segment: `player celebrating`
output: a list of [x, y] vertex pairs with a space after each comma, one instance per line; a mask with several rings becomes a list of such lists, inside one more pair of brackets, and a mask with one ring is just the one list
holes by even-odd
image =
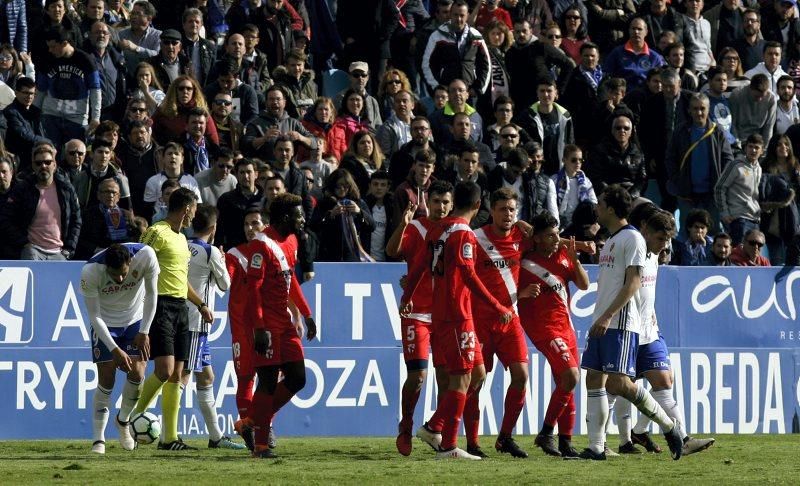
[[266, 228], [261, 210], [256, 205], [246, 211], [244, 221], [244, 229], [247, 242], [229, 250], [225, 255], [227, 269], [231, 279], [228, 309], [232, 343], [232, 352], [237, 380], [236, 401], [240, 419], [233, 425], [250, 450], [254, 450], [254, 437], [251, 422], [247, 420], [252, 412], [252, 403], [255, 374], [252, 362], [254, 352], [253, 333], [253, 325], [247, 319], [247, 311], [252, 293], [246, 274], [251, 254], [249, 242]]
[[190, 357], [190, 336], [186, 299], [197, 307], [204, 321], [210, 323], [214, 319], [207, 304], [197, 294], [188, 282], [188, 264], [191, 256], [186, 239], [181, 230], [190, 226], [197, 207], [197, 196], [191, 189], [178, 188], [170, 196], [168, 203], [168, 213], [166, 218], [150, 226], [140, 240], [155, 251], [160, 269], [158, 280], [158, 296], [153, 324], [150, 329], [140, 330], [134, 341], [135, 346], [155, 359], [155, 372], [144, 381], [141, 394], [135, 408], [135, 413], [141, 413], [148, 408], [163, 386], [162, 407], [163, 430], [158, 450], [183, 450], [194, 449], [183, 442], [178, 436], [177, 426], [180, 402], [183, 365]]
[[[577, 340], [570, 316], [569, 282], [574, 282], [579, 289], [586, 290], [589, 285], [589, 277], [579, 261], [574, 238], [565, 245], [559, 240], [559, 221], [549, 213], [543, 212], [533, 219], [533, 239], [536, 247], [522, 259], [519, 282], [522, 289], [535, 284], [542, 290], [533, 298], [520, 298], [519, 306], [522, 325], [535, 347], [543, 354], [550, 364], [556, 385], [549, 402], [542, 428], [534, 441], [547, 455], [571, 457], [578, 455], [571, 443], [576, 411], [573, 391], [579, 380]], [[552, 434], [557, 423], [559, 430], [559, 440], [557, 448]]]
[[[516, 310], [517, 298], [517, 282], [519, 278], [519, 262], [529, 240], [526, 233], [515, 225], [519, 195], [512, 189], [507, 187], [495, 190], [490, 197], [492, 222], [475, 231], [475, 237], [477, 241], [476, 274], [485, 286], [492, 289], [501, 305]], [[492, 371], [495, 353], [503, 365], [510, 370], [511, 381], [506, 394], [502, 424], [495, 446], [496, 450], [520, 458], [527, 458], [528, 454], [517, 445], [511, 434], [524, 404], [526, 385], [528, 381], [528, 368], [527, 345], [517, 313], [513, 314], [511, 322], [506, 324], [500, 323], [494, 308], [479, 300], [474, 300], [472, 304], [477, 338], [480, 343], [486, 371]], [[478, 444], [478, 433], [480, 417], [479, 398], [479, 386], [467, 402], [464, 414], [464, 424], [467, 437], [467, 452], [480, 457], [487, 457]]]
[[[253, 412], [248, 419], [255, 429], [255, 440], [254, 457], [267, 458], [277, 457], [268, 445], [268, 432], [274, 416], [291, 398], [305, 386], [306, 378], [302, 342], [293, 322], [288, 306], [295, 305], [306, 321], [308, 341], [316, 337], [316, 325], [294, 272], [298, 243], [296, 235], [303, 231], [305, 223], [301, 198], [291, 193], [277, 195], [269, 207], [270, 225], [249, 243], [253, 248], [247, 271], [247, 277], [253, 287], [254, 302], [252, 307], [256, 314], [254, 320], [254, 349], [258, 355], [253, 358], [258, 378], [258, 385], [253, 397]], [[282, 370], [284, 378], [279, 384], [278, 375]]]
[[[408, 273], [412, 273], [416, 267], [422, 268], [426, 276], [413, 295], [414, 312], [401, 320], [404, 358], [408, 375], [402, 389], [401, 409], [402, 417], [398, 427], [399, 431], [396, 441], [398, 452], [405, 456], [411, 455], [412, 447], [413, 414], [423, 385], [426, 379], [431, 335], [432, 280], [425, 270], [428, 266], [426, 235], [436, 222], [447, 216], [452, 209], [453, 197], [453, 185], [445, 181], [434, 181], [427, 190], [429, 216], [412, 220], [417, 206], [410, 204], [387, 244], [386, 251], [388, 257], [401, 258], [407, 262]], [[443, 357], [437, 353], [434, 357], [434, 365], [437, 371], [437, 382], [440, 390], [446, 390], [448, 382], [444, 369]]]
[[600, 254], [599, 263], [598, 291], [592, 325], [581, 365], [587, 372], [587, 421], [589, 432], [589, 447], [577, 456], [581, 459], [605, 460], [605, 427], [609, 411], [607, 392], [629, 399], [643, 414], [653, 419], [664, 431], [674, 460], [682, 456], [682, 444], [679, 425], [671, 419], [643, 387], [631, 381], [629, 377], [635, 375], [639, 334], [642, 330], [641, 319], [635, 296], [641, 285], [641, 272], [646, 256], [646, 245], [642, 236], [626, 220], [631, 208], [631, 197], [625, 189], [618, 185], [611, 185], [602, 193], [596, 208], [599, 223], [608, 229], [611, 235]]
[[[486, 376], [482, 356], [475, 334], [475, 329], [472, 318], [472, 295], [489, 303], [501, 317], [501, 323], [506, 324], [511, 321], [512, 312], [497, 301], [476, 276], [474, 266], [474, 254], [477, 243], [468, 223], [480, 209], [481, 191], [479, 186], [471, 182], [462, 182], [455, 187], [454, 202], [455, 208], [451, 216], [442, 219], [428, 234], [427, 239], [431, 261], [430, 269], [433, 275], [432, 340], [434, 355], [439, 352], [444, 356], [449, 377], [448, 389], [430, 420], [417, 431], [417, 436], [439, 451], [436, 458], [482, 459], [457, 447], [457, 434], [467, 398], [467, 392], [476, 390]], [[423, 269], [417, 268], [410, 274], [400, 307], [401, 316], [408, 317], [413, 310], [412, 298], [423, 277]]]
[[140, 350], [134, 346], [134, 337], [141, 332], [147, 334], [155, 313], [159, 267], [154, 250], [142, 244], [127, 243], [112, 245], [94, 256], [84, 265], [81, 275], [81, 288], [92, 329], [92, 356], [98, 370], [98, 386], [94, 392], [93, 406], [94, 412], [92, 453], [105, 454], [105, 430], [109, 416], [110, 395], [115, 383], [115, 372], [117, 367], [127, 373], [127, 379], [123, 387], [121, 407], [116, 417], [120, 443], [124, 450], [134, 450], [135, 443], [128, 426], [128, 421], [139, 396], [140, 388], [148, 358], [146, 350]]
[[[189, 241], [189, 248], [191, 255], [189, 266], [189, 282], [208, 305], [210, 312], [214, 312], [216, 288], [226, 291], [230, 285], [230, 279], [222, 254], [219, 249], [209, 244], [214, 238], [218, 214], [215, 207], [203, 204], [198, 207], [192, 222], [193, 236]], [[195, 374], [198, 399], [199, 404], [209, 435], [208, 448], [246, 449], [244, 445], [232, 442], [230, 438], [223, 435], [218, 425], [213, 389], [214, 377], [208, 340], [210, 324], [203, 322], [199, 312], [193, 305], [188, 305], [189, 327], [191, 335], [190, 356], [185, 366], [182, 382], [184, 387], [188, 384], [191, 374]]]
[[[647, 379], [652, 386], [650, 393], [666, 412], [678, 425], [683, 442], [682, 455], [689, 455], [706, 449], [714, 445], [715, 439], [696, 439], [687, 435], [683, 426], [683, 413], [674, 398], [672, 387], [673, 379], [668, 350], [664, 339], [659, 330], [655, 313], [655, 301], [659, 254], [670, 242], [676, 232], [674, 218], [667, 212], [657, 211], [640, 226], [648, 251], [642, 273], [642, 284], [637, 294], [637, 298], [643, 323], [636, 363], [636, 375]], [[625, 400], [618, 400], [615, 409], [620, 430], [620, 452], [630, 452], [634, 448], [634, 443], [642, 445], [649, 451], [660, 451], [660, 448], [653, 443], [647, 431], [651, 421], [643, 414], [632, 431], [629, 423], [620, 423], [619, 416], [630, 416], [630, 403]]]

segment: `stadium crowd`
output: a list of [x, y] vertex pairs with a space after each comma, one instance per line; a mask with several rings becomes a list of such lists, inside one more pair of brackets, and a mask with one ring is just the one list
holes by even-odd
[[429, 214], [427, 190], [433, 181], [474, 181], [482, 188], [482, 207], [470, 224], [476, 229], [489, 221], [489, 194], [508, 186], [521, 198], [517, 218], [529, 222], [542, 211], [557, 217], [562, 235], [602, 245], [609, 235], [599, 228], [594, 208], [607, 185], [622, 184], [639, 203], [648, 199], [669, 212], [679, 211], [680, 232], [670, 246], [672, 265], [772, 265], [800, 263], [800, 222], [796, 195], [800, 186], [800, 110], [795, 90], [800, 78], [800, 11], [796, 1], [608, 0], [184, 0], [3, 0], [0, 4], [0, 212], [0, 259], [86, 259], [115, 242], [136, 241], [149, 225], [166, 217], [168, 197], [178, 186], [192, 189], [201, 203], [217, 207], [220, 224], [213, 243], [228, 250], [244, 242], [243, 222], [247, 211], [286, 191], [302, 197], [307, 226], [301, 238], [300, 266], [306, 279], [313, 276], [313, 261], [389, 261], [385, 246], [409, 203], [419, 217]]

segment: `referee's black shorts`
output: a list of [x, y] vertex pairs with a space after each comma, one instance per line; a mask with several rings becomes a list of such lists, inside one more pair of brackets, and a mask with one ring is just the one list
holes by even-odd
[[151, 352], [151, 357], [155, 358], [163, 356], [174, 356], [176, 361], [188, 361], [191, 344], [191, 335], [188, 322], [188, 311], [186, 305], [186, 299], [162, 295], [158, 295], [155, 316], [149, 332]]

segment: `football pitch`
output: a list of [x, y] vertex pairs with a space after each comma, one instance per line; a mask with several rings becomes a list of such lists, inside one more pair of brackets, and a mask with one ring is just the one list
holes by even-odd
[[[376, 484], [594, 484], [660, 484], [798, 483], [800, 436], [796, 435], [718, 435], [716, 445], [704, 452], [674, 461], [665, 453], [612, 458], [604, 462], [565, 461], [545, 456], [532, 445], [533, 436], [520, 437], [517, 442], [531, 454], [529, 459], [519, 460], [493, 452], [493, 438], [483, 436], [482, 445], [491, 457], [483, 461], [435, 461], [431, 450], [415, 438], [413, 455], [404, 458], [395, 451], [394, 438], [279, 438], [277, 452], [281, 457], [273, 460], [252, 460], [246, 451], [208, 450], [204, 439], [189, 439], [186, 443], [202, 448], [197, 451], [174, 452], [158, 451], [154, 445], [144, 446], [133, 452], [123, 452], [116, 441], [108, 441], [106, 456], [90, 455], [90, 441], [0, 441], [0, 483], [5, 484], [206, 484]], [[586, 442], [586, 437], [576, 437], [575, 446], [581, 449]], [[666, 449], [660, 436], [657, 441]], [[610, 436], [613, 444], [617, 436]]]

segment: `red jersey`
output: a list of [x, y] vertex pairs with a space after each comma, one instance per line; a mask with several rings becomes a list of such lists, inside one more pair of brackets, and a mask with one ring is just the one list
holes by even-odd
[[406, 261], [409, 275], [417, 266], [425, 269], [421, 282], [411, 297], [414, 305], [413, 313], [408, 317], [423, 322], [431, 322], [431, 315], [433, 283], [429, 268], [430, 259], [426, 239], [429, 230], [436, 224], [426, 217], [411, 221], [404, 231], [400, 248], [400, 256]]
[[295, 276], [294, 271], [297, 259], [299, 244], [296, 234], [290, 234], [286, 236], [282, 235], [271, 226], [267, 226], [263, 232], [266, 236], [277, 243], [282, 248], [287, 259], [290, 267], [293, 271], [292, 276], [293, 276], [292, 283], [293, 287], [292, 292], [292, 300], [299, 310], [303, 317], [308, 317], [312, 314], [310, 308], [301, 290], [300, 285]]
[[[292, 244], [289, 238], [283, 238], [281, 242], [276, 241], [269, 237], [267, 231], [258, 234], [249, 244], [251, 254], [246, 277], [252, 282], [253, 288], [251, 289], [255, 304], [251, 307], [256, 315], [254, 328], [283, 329], [294, 329], [291, 314], [288, 308], [290, 299], [297, 305], [303, 316], [310, 316], [310, 310], [293, 272], [294, 262], [293, 253], [286, 254], [285, 248], [291, 250]], [[296, 246], [296, 237], [293, 242]]]
[[[429, 232], [426, 239], [430, 261], [430, 270], [433, 276], [432, 321], [446, 323], [472, 320], [472, 294], [487, 301], [501, 314], [507, 311], [491, 295], [476, 277], [474, 267], [474, 258], [476, 243], [475, 237], [466, 219], [452, 216], [441, 219]], [[416, 269], [409, 277], [409, 284], [401, 301], [408, 302], [422, 279], [422, 269]]]
[[246, 321], [252, 290], [252, 285], [248, 285], [247, 272], [249, 262], [252, 255], [247, 242], [227, 251], [225, 257], [227, 270], [231, 278], [229, 291], [228, 314], [231, 332], [235, 335], [243, 333], [252, 334], [251, 324]]
[[[526, 250], [523, 246], [524, 242], [529, 241], [521, 230], [514, 226], [508, 236], [501, 236], [495, 233], [491, 225], [486, 225], [474, 232], [477, 243], [476, 264], [476, 274], [483, 284], [488, 288], [501, 304], [516, 311], [520, 262], [522, 252]], [[494, 308], [477, 299], [473, 304], [476, 321], [483, 323], [491, 323], [500, 320]]]
[[526, 329], [534, 331], [535, 335], [531, 336], [531, 340], [545, 339], [555, 335], [562, 335], [567, 330], [572, 332], [573, 328], [570, 313], [570, 306], [569, 281], [575, 281], [575, 267], [568, 255], [566, 248], [560, 247], [552, 256], [548, 258], [533, 252], [529, 253], [522, 261], [519, 282], [519, 288], [525, 288], [531, 284], [540, 284], [541, 292], [537, 297], [520, 300], [519, 305], [520, 314]]

